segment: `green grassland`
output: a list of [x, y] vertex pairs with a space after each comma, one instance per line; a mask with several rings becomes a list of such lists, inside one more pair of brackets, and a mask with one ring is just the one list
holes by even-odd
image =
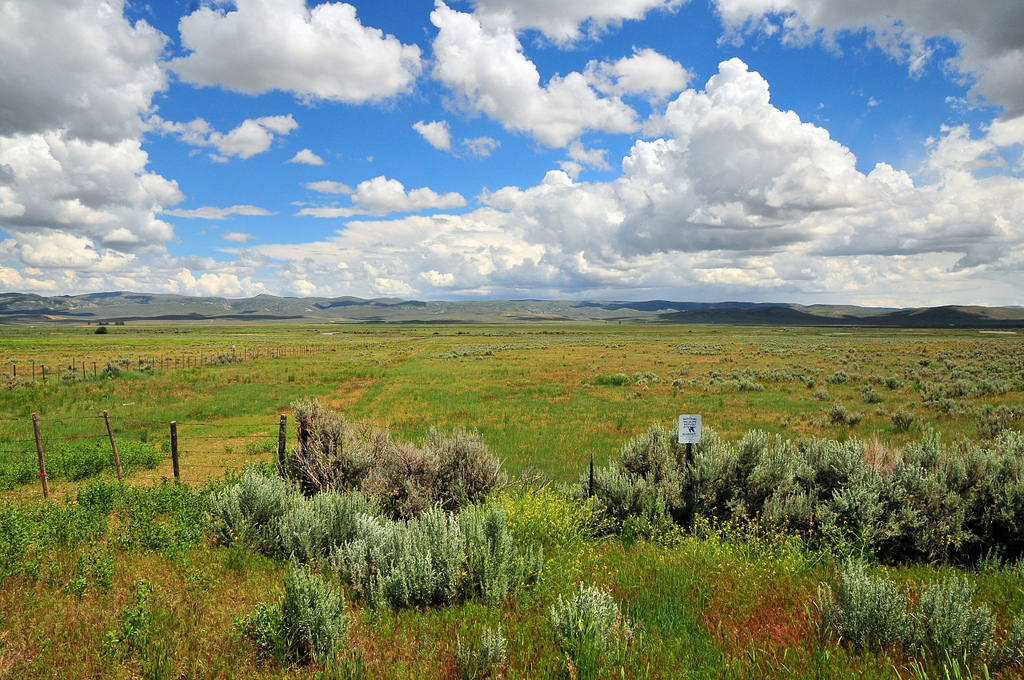
[[[599, 467], [616, 458], [627, 441], [656, 423], [669, 426], [680, 413], [699, 413], [721, 439], [735, 442], [754, 429], [792, 439], [861, 440], [875, 458], [931, 435], [947, 443], [992, 441], [1004, 429], [1024, 426], [1024, 335], [963, 329], [781, 328], [599, 323], [494, 324], [490, 325], [204, 324], [110, 326], [102, 336], [87, 326], [6, 327], [0, 330], [0, 488], [0, 671], [0, 677], [457, 677], [457, 644], [499, 624], [507, 642], [503, 678], [573, 677], [552, 632], [550, 608], [585, 582], [609, 591], [636, 625], [630, 640], [604, 659], [598, 677], [847, 678], [954, 677], [963, 664], [896, 647], [862, 650], [821, 628], [818, 585], [834, 582], [847, 554], [819, 550], [794, 534], [764, 530], [754, 525], [703, 526], [695, 531], [602, 532], [592, 512], [561, 492], [583, 475], [592, 455]], [[371, 608], [326, 570], [324, 576], [345, 592], [353, 627], [333, 658], [299, 665], [261, 655], [237, 623], [282, 595], [289, 561], [238, 545], [223, 547], [205, 529], [210, 497], [248, 466], [269, 466], [275, 457], [279, 416], [308, 396], [356, 421], [386, 426], [394, 439], [421, 445], [433, 429], [475, 428], [513, 482], [490, 501], [506, 508], [513, 536], [543, 546], [545, 562], [540, 582], [496, 604], [468, 596], [443, 607]], [[983, 564], [870, 564], [869, 571], [908, 585], [915, 601], [924, 586], [965, 574], [996, 616], [995, 641], [1004, 645], [1015, 618], [1024, 613], [1024, 570], [995, 557]], [[125, 488], [113, 484], [109, 468], [91, 482], [87, 474], [53, 470], [49, 477], [53, 500], [41, 501], [31, 416], [38, 414], [45, 451], [106, 450], [105, 409], [119, 442], [159, 453], [156, 460], [142, 455]], [[168, 424], [177, 422], [183, 485], [170, 484]], [[1018, 678], [1020, 665], [990, 663], [993, 673]], [[981, 661], [970, 659], [973, 677], [982, 677]], [[296, 446], [293, 417], [287, 446]]]

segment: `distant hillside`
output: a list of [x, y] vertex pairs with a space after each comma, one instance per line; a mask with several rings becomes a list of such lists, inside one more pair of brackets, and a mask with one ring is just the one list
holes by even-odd
[[780, 303], [639, 301], [579, 301], [535, 300], [470, 301], [421, 301], [390, 298], [290, 298], [265, 295], [242, 299], [120, 292], [47, 297], [30, 294], [0, 293], [0, 323], [32, 324], [47, 323], [183, 322], [218, 321], [226, 322], [319, 321], [403, 323], [489, 323], [603, 321], [690, 324], [730, 324], [753, 325], [1024, 328], [1024, 309], [1017, 307], [948, 306], [912, 309], [867, 308], [845, 305], [818, 305], [808, 306]]

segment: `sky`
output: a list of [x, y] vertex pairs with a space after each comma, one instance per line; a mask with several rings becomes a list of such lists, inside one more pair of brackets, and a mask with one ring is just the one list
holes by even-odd
[[760, 301], [902, 307], [950, 304], [1024, 305], [1024, 2], [1017, 0], [358, 0], [352, 3], [293, 0], [0, 0], [0, 291], [61, 295], [120, 290], [232, 297], [259, 295], [391, 297], [425, 300], [510, 299]]

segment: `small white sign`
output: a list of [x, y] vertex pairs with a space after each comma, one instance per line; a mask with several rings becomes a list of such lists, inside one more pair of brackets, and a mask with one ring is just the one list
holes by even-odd
[[679, 443], [684, 444], [690, 444], [699, 443], [701, 439], [701, 415], [679, 415]]

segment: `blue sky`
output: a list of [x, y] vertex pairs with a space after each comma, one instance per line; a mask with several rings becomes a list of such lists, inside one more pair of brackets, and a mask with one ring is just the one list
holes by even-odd
[[965, 4], [956, 0], [562, 0], [474, 0], [329, 3], [277, 0], [127, 2], [86, 0], [10, 0], [0, 6], [0, 290], [57, 294], [125, 290], [239, 297], [257, 294], [458, 299], [510, 298], [744, 300], [903, 306], [947, 304], [1019, 304], [1024, 254], [1024, 5], [1017, 0]]

